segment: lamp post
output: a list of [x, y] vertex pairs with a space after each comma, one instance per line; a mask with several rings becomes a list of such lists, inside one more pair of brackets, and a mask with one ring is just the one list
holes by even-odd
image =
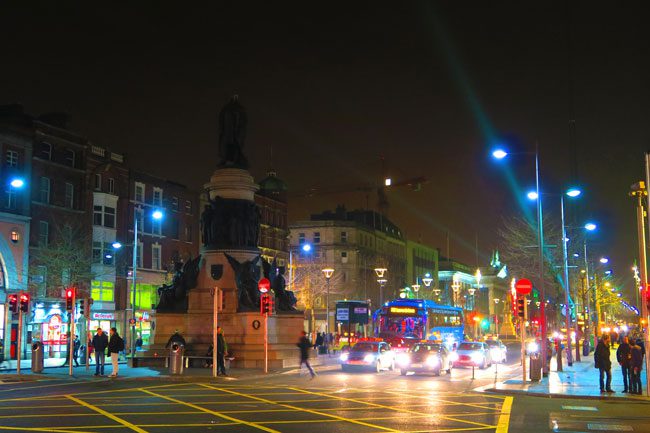
[[383, 292], [384, 286], [387, 281], [385, 277], [385, 273], [387, 272], [387, 268], [382, 267], [378, 267], [374, 269], [377, 277], [377, 283], [378, 281], [380, 287], [379, 302], [380, 306], [383, 306], [384, 302]]
[[[136, 284], [138, 260], [137, 261], [138, 247], [138, 212], [142, 208], [134, 206], [134, 210], [133, 214], [134, 218], [134, 234], [132, 250], [133, 255], [132, 260], [131, 311], [131, 321], [130, 345], [129, 345], [132, 357], [135, 356], [135, 319], [136, 295], [136, 291], [137, 287]], [[162, 220], [164, 216], [163, 212], [156, 208], [151, 214], [152, 219], [158, 221]], [[120, 249], [123, 245], [117, 241], [112, 244], [114, 249]]]
[[421, 286], [419, 286], [421, 285], [416, 283], [411, 286], [414, 292], [415, 296], [416, 300], [417, 299], [419, 290]]
[[[538, 256], [539, 265], [538, 268], [538, 275], [540, 291], [540, 296], [544, 302], [546, 299], [545, 295], [544, 272], [544, 244], [542, 200], [537, 200]], [[546, 337], [547, 331], [546, 327], [547, 325], [545, 305], [543, 301], [540, 310], [541, 326], [541, 356], [543, 360], [547, 359], [547, 346], [548, 342]], [[535, 189], [537, 197], [540, 197], [540, 174], [539, 153], [537, 143], [534, 154], [535, 162], [535, 177], [536, 187]], [[495, 158], [500, 160], [508, 156], [508, 153], [502, 149], [497, 149], [492, 154]], [[544, 360], [543, 364], [543, 372], [545, 376], [548, 375], [548, 364]]]
[[330, 280], [334, 272], [334, 268], [323, 268], [322, 271], [326, 279], [327, 284], [326, 293], [326, 335], [329, 335], [329, 309], [330, 301], [329, 303], [330, 287]]
[[457, 298], [461, 287], [461, 283], [459, 278], [455, 273], [452, 278], [452, 282], [451, 286], [454, 293], [454, 307], [458, 306], [457, 303]]

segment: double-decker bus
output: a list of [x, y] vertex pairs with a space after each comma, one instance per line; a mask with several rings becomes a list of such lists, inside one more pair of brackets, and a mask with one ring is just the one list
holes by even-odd
[[375, 335], [388, 341], [395, 349], [406, 348], [418, 341], [425, 340], [435, 340], [441, 342], [451, 350], [464, 339], [464, 321], [462, 308], [440, 305], [430, 300], [416, 299], [397, 299], [385, 303], [383, 307], [374, 313], [373, 318]]

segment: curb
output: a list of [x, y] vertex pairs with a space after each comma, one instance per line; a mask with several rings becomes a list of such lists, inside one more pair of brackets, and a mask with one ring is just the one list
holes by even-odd
[[519, 390], [508, 390], [492, 388], [482, 390], [486, 393], [517, 396], [515, 395], [538, 397], [568, 399], [596, 400], [617, 401], [644, 402], [650, 401], [650, 397], [640, 396], [636, 397], [626, 396], [617, 397], [605, 395], [592, 396], [590, 395], [572, 395], [553, 393], [534, 392]]

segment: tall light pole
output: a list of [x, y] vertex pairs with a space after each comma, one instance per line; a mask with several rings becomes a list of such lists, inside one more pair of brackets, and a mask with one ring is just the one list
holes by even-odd
[[[538, 274], [540, 294], [542, 301], [540, 310], [541, 326], [541, 356], [543, 360], [543, 372], [545, 376], [548, 374], [548, 365], [545, 360], [547, 359], [547, 324], [545, 307], [546, 303], [544, 277], [544, 244], [542, 199], [537, 199], [537, 215], [538, 259], [539, 263], [538, 270]], [[536, 196], [541, 197], [540, 186], [540, 170], [538, 144], [534, 152], [535, 164]], [[508, 152], [502, 149], [497, 149], [491, 154], [497, 159], [502, 159], [508, 156]]]
[[323, 268], [322, 271], [326, 279], [327, 288], [326, 289], [326, 328], [326, 335], [329, 335], [329, 308], [330, 304], [329, 300], [330, 292], [330, 281], [332, 276], [334, 272], [334, 268]]
[[387, 268], [382, 267], [378, 267], [374, 269], [377, 277], [377, 281], [379, 284], [380, 288], [379, 299], [379, 303], [380, 307], [382, 307], [384, 303], [384, 298], [383, 293], [384, 285], [386, 284], [387, 280], [385, 277], [385, 273], [387, 272]]

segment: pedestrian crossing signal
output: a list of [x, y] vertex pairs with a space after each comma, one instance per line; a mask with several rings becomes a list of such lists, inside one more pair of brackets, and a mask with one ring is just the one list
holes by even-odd
[[12, 294], [10, 295], [9, 296], [9, 309], [12, 313], [16, 313], [18, 310], [18, 301], [17, 296], [18, 295]]
[[517, 299], [517, 309], [518, 317], [523, 318], [525, 318], [525, 312], [526, 302], [525, 297], [522, 296]]
[[26, 313], [29, 311], [29, 304], [30, 298], [29, 294], [23, 292], [20, 296], [20, 308], [21, 312]]
[[73, 311], [74, 307], [74, 302], [73, 304], [74, 296], [74, 289], [70, 288], [66, 290], [66, 294], [65, 292], [66, 300], [66, 310], [69, 311]]
[[268, 293], [266, 293], [261, 296], [260, 305], [260, 311], [262, 315], [267, 315], [272, 314], [273, 308], [273, 301], [271, 297]]

